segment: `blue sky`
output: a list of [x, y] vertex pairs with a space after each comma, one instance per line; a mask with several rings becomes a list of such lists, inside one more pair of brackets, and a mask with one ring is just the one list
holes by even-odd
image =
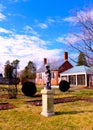
[[[85, 7], [83, 6], [88, 6], [89, 4], [93, 4], [93, 0], [42, 0], [0, 0], [0, 67], [1, 65], [0, 71], [2, 71], [4, 65], [7, 60], [11, 62], [16, 59], [20, 59], [20, 63], [19, 65], [21, 70], [27, 65], [28, 61], [40, 62], [44, 60], [42, 59], [45, 57], [51, 60], [53, 60], [57, 59], [61, 57], [62, 58], [65, 51], [68, 51], [68, 54], [70, 58], [75, 59], [77, 58], [78, 54], [77, 52], [71, 50], [69, 46], [64, 39], [64, 37], [68, 36], [68, 35], [72, 28], [71, 29], [72, 24], [71, 23], [73, 16], [73, 12], [77, 10], [80, 11]], [[73, 40], [75, 38], [73, 38], [69, 40]], [[72, 61], [70, 62], [74, 64]]]

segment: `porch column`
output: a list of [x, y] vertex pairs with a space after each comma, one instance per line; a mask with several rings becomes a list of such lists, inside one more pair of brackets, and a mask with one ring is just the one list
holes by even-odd
[[85, 74], [85, 86], [87, 86], [87, 74]]
[[67, 80], [69, 83], [69, 76], [67, 74]]
[[76, 87], [78, 85], [78, 81], [77, 76], [76, 74]]

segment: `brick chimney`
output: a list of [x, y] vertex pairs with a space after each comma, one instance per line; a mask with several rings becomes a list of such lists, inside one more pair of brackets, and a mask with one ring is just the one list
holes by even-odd
[[47, 58], [44, 58], [44, 65], [47, 64]]
[[68, 52], [64, 52], [64, 60], [68, 60]]

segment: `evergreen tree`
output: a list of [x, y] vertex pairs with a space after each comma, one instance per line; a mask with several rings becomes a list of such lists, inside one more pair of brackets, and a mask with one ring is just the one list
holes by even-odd
[[83, 65], [88, 66], [85, 56], [83, 52], [80, 52], [79, 57], [78, 55], [78, 59], [77, 66]]

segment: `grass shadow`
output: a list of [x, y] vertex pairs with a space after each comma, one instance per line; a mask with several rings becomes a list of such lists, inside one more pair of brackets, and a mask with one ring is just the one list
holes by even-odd
[[76, 114], [88, 112], [93, 113], [93, 109], [92, 111], [74, 111], [62, 112], [58, 111], [60, 112], [55, 112], [55, 115], [63, 115], [66, 114], [64, 115], [69, 114]]

